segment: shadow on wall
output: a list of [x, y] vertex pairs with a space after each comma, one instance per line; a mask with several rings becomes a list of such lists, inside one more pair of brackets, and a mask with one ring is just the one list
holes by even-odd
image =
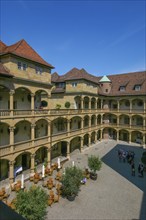
[[[102, 156], [102, 161], [107, 165], [117, 172], [133, 184], [143, 191], [143, 198], [141, 206], [141, 210], [139, 220], [146, 220], [146, 172], [144, 172], [144, 178], [138, 177], [138, 163], [141, 162], [141, 156], [144, 151], [144, 149], [139, 147], [133, 146], [128, 146], [120, 144], [117, 144], [116, 146], [103, 157]], [[127, 151], [133, 151], [135, 154], [135, 160], [134, 158], [135, 166], [135, 176], [134, 178], [131, 174], [131, 166], [126, 161], [125, 164], [122, 160], [120, 163], [118, 156], [118, 150], [121, 149]], [[113, 159], [114, 158], [116, 159]]]

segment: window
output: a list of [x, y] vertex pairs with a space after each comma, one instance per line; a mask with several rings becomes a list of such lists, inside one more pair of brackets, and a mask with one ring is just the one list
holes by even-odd
[[141, 85], [135, 85], [134, 88], [135, 91], [140, 91], [141, 87]]
[[36, 66], [36, 73], [41, 75], [43, 71], [44, 70], [40, 67]]
[[125, 91], [126, 89], [126, 87], [124, 86], [120, 86], [119, 90], [121, 91]]
[[108, 92], [108, 89], [106, 89], [106, 92]]
[[77, 85], [76, 81], [75, 83], [74, 81], [72, 84], [72, 87], [76, 87]]
[[22, 70], [26, 71], [27, 68], [27, 64], [26, 63], [18, 62], [18, 64], [17, 65], [19, 70]]

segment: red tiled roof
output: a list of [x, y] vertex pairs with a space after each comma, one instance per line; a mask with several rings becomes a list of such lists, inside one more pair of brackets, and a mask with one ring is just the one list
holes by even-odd
[[48, 63], [40, 57], [36, 51], [24, 40], [20, 40], [20, 41], [12, 45], [8, 46], [7, 46], [2, 42], [0, 42], [0, 49], [1, 47], [0, 51], [1, 55], [10, 53], [27, 59], [38, 63], [42, 64], [51, 68], [55, 68], [50, 64]]
[[58, 80], [59, 76], [57, 72], [54, 72], [51, 76], [51, 80], [52, 82], [56, 82]]
[[0, 61], [0, 75], [4, 75], [8, 76], [13, 77], [12, 73], [11, 75], [10, 72]]
[[[106, 94], [108, 97], [108, 95], [113, 96], [133, 95], [145, 95], [146, 93], [146, 71], [142, 71], [140, 72], [134, 72], [121, 74], [113, 75], [108, 75], [108, 78], [111, 80], [112, 86], [110, 93]], [[138, 91], [134, 90], [134, 86], [136, 85], [141, 85], [141, 89]], [[120, 86], [125, 86], [125, 91], [121, 91], [119, 90]], [[101, 94], [103, 95], [101, 88], [99, 90], [99, 94]], [[100, 76], [99, 79], [101, 78]]]
[[80, 70], [76, 68], [71, 69], [70, 71], [63, 75], [59, 76], [58, 73], [56, 76], [56, 73], [54, 73], [55, 75], [52, 74], [52, 79], [51, 77], [52, 82], [63, 82], [67, 81], [74, 80], [82, 79], [90, 81], [95, 83], [98, 84], [98, 80], [97, 77], [96, 77], [92, 75], [85, 71], [87, 70], [83, 69], [80, 69]]

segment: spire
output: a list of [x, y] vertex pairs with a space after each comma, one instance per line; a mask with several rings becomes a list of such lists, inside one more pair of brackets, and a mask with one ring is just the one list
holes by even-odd
[[98, 81], [101, 82], [111, 82], [111, 80], [105, 75]]

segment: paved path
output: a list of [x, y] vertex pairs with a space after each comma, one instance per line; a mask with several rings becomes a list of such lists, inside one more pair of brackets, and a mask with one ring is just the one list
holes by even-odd
[[64, 198], [61, 198], [59, 203], [53, 204], [51, 208], [49, 206], [47, 209], [48, 212], [46, 220], [75, 220], [73, 219], [81, 220], [79, 219], [91, 220], [95, 219], [102, 220], [146, 220], [146, 172], [144, 178], [139, 178], [137, 172], [135, 177], [131, 177], [131, 170], [129, 164], [120, 162], [118, 161], [117, 152], [119, 148], [127, 149], [132, 150], [136, 153], [135, 161], [137, 166], [140, 159], [143, 149], [139, 147], [127, 145], [123, 142], [118, 143], [114, 141], [104, 141], [97, 144], [85, 150], [82, 154], [80, 153], [74, 154], [71, 156], [71, 160], [65, 163], [63, 167], [71, 166], [73, 159], [76, 165], [83, 168], [87, 166], [87, 161], [88, 155], [95, 154], [93, 155], [98, 155], [102, 158], [103, 162], [102, 169], [98, 173], [98, 177], [97, 181], [89, 180], [85, 186], [82, 186], [78, 196], [75, 199], [75, 201], [71, 202]]

